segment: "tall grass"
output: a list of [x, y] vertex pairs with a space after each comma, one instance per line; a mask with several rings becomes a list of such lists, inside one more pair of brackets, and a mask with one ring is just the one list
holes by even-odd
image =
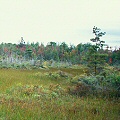
[[66, 76], [68, 75], [68, 77], [62, 77], [57, 74], [59, 71], [56, 67], [56, 69], [54, 68], [55, 69], [43, 70], [24, 70], [4, 69], [0, 69], [0, 120], [119, 120], [120, 118], [120, 101], [118, 100], [111, 99], [107, 99], [92, 97], [81, 97], [73, 96], [67, 93], [67, 89], [70, 84], [70, 79], [76, 75], [83, 74], [83, 70], [81, 69], [72, 69], [74, 70], [68, 68], [60, 69], [60, 71], [63, 71], [64, 71]]

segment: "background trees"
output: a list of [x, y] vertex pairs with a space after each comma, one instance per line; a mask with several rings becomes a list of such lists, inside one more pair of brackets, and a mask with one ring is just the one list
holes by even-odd
[[48, 61], [52, 60], [58, 62], [67, 62], [71, 64], [87, 64], [90, 69], [90, 71], [95, 73], [95, 74], [99, 73], [102, 69], [104, 64], [107, 63], [111, 65], [118, 64], [120, 64], [120, 49], [112, 51], [112, 50], [105, 49], [105, 41], [104, 41], [100, 39], [104, 34], [105, 36], [105, 32], [101, 32], [101, 31], [99, 28], [95, 27], [93, 29], [93, 33], [95, 36], [94, 38], [90, 39], [93, 43], [94, 44], [88, 43], [84, 44], [80, 43], [77, 45], [76, 46], [72, 45], [68, 45], [64, 42], [58, 44], [55, 42], [49, 42], [45, 47], [45, 45], [41, 43], [41, 44], [37, 42], [38, 43], [25, 43], [25, 42], [22, 37], [21, 40], [19, 44], [5, 43], [1, 43], [0, 46], [0, 61], [3, 63], [12, 63], [16, 62], [17, 63], [21, 63], [27, 61], [29, 61], [28, 62], [32, 60], [37, 61], [37, 60], [44, 61]]

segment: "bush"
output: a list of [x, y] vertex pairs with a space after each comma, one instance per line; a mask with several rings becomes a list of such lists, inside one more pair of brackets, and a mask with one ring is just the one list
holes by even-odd
[[75, 76], [71, 81], [72, 85], [73, 84], [75, 85], [71, 87], [70, 86], [68, 91], [72, 94], [78, 95], [81, 96], [92, 95], [104, 97], [113, 97], [117, 98], [120, 97], [120, 75], [118, 75], [118, 74], [114, 72], [114, 74], [108, 74], [112, 72], [104, 71], [102, 71], [104, 72], [100, 74], [95, 76], [92, 75], [88, 76], [85, 75], [81, 76]]
[[91, 86], [90, 86], [86, 84], [81, 82], [82, 83], [79, 82], [78, 84], [74, 86], [69, 89], [69, 93], [72, 94], [80, 96], [85, 96], [90, 94], [91, 90]]

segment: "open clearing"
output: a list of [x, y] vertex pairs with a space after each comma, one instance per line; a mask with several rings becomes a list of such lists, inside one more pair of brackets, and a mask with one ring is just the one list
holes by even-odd
[[[107, 99], [98, 97], [79, 97], [74, 95], [70, 95], [68, 92], [68, 88], [73, 85], [71, 83], [71, 78], [77, 76], [75, 75], [84, 74], [83, 69], [61, 68], [62, 69], [52, 68], [50, 69], [30, 70], [26, 70], [4, 69], [0, 69], [0, 120], [119, 120], [120, 118], [120, 102], [119, 100], [111, 99]], [[57, 73], [63, 72], [64, 74], [61, 75]]]

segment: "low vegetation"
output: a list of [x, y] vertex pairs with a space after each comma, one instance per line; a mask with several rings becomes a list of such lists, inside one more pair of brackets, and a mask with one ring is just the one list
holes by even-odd
[[[28, 69], [0, 69], [0, 86], [1, 84], [0, 91], [0, 120], [26, 120], [30, 119], [39, 120], [85, 120], [83, 119], [91, 120], [95, 120], [93, 119], [99, 120], [103, 119], [104, 120], [108, 119], [111, 120], [120, 120], [120, 109], [119, 92], [118, 94], [119, 89], [120, 73], [112, 70], [116, 68], [108, 67], [104, 71], [103, 75], [94, 77], [91, 75], [88, 76], [88, 72], [86, 67], [76, 66], [71, 66], [71, 68], [58, 68]], [[114, 72], [111, 74], [110, 70]]]

